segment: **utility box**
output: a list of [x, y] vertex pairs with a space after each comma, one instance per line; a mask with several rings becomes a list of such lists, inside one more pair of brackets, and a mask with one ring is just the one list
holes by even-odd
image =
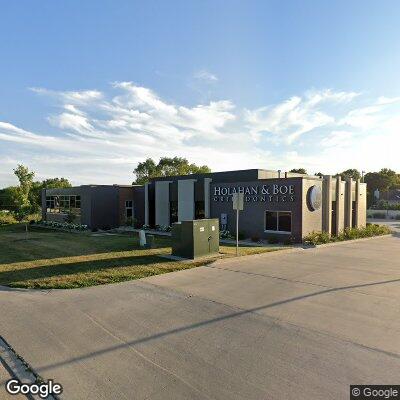
[[191, 220], [174, 223], [172, 227], [172, 255], [188, 259], [192, 259], [209, 255], [218, 254], [219, 250], [219, 219], [201, 219], [199, 220]]

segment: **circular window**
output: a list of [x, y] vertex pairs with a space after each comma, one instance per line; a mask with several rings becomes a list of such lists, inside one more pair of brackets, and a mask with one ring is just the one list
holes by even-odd
[[320, 187], [315, 185], [311, 187], [310, 187], [308, 191], [308, 204], [311, 210], [314, 211], [320, 209], [322, 204], [322, 192]]

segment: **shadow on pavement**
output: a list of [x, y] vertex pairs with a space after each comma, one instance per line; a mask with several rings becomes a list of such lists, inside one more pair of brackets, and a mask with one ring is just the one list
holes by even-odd
[[[400, 282], [400, 278], [398, 279], [388, 280], [384, 281], [362, 284], [327, 289], [316, 292], [279, 301], [245, 310], [243, 310], [204, 321], [162, 332], [149, 336], [126, 342], [104, 349], [80, 356], [41, 367], [37, 367], [41, 373], [47, 370], [78, 362], [83, 360], [93, 358], [117, 350], [127, 347], [130, 347], [177, 334], [194, 330], [201, 327], [217, 323], [259, 311], [275, 307], [289, 303], [302, 300], [313, 297], [330, 293], [360, 288]], [[400, 359], [400, 354], [392, 353], [377, 349], [373, 349], [376, 351]]]

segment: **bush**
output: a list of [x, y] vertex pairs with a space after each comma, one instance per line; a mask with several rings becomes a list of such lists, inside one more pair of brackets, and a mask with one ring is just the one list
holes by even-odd
[[231, 234], [229, 230], [222, 230], [221, 232], [220, 230], [219, 236], [220, 234], [220, 239], [232, 239], [234, 238]]
[[252, 236], [251, 239], [251, 241], [256, 243], [260, 242], [260, 237], [256, 236]]
[[347, 228], [343, 231], [337, 236], [329, 236], [327, 232], [313, 232], [309, 234], [303, 238], [303, 244], [316, 245], [339, 241], [352, 240], [362, 238], [385, 235], [391, 233], [390, 228], [385, 225], [371, 224], [367, 224], [366, 228]]
[[73, 230], [84, 231], [88, 229], [88, 226], [86, 225], [69, 223], [65, 222], [49, 221], [44, 220], [36, 222], [39, 225], [41, 225], [57, 229], [69, 230]]
[[0, 211], [0, 226], [3, 225], [7, 225], [17, 223], [17, 221], [12, 213], [8, 211]]
[[306, 244], [312, 245], [323, 244], [330, 242], [330, 237], [328, 233], [326, 232], [311, 232], [303, 238], [303, 243]]
[[276, 236], [270, 236], [267, 240], [269, 244], [275, 244], [279, 243], [279, 238]]

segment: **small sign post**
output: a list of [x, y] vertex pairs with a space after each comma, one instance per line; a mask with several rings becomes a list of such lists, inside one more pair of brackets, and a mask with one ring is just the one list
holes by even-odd
[[244, 193], [233, 193], [233, 199], [232, 197], [233, 205], [233, 210], [236, 210], [236, 255], [237, 257], [239, 253], [238, 250], [238, 244], [239, 238], [238, 240], [239, 230], [239, 210], [243, 210], [244, 198]]

